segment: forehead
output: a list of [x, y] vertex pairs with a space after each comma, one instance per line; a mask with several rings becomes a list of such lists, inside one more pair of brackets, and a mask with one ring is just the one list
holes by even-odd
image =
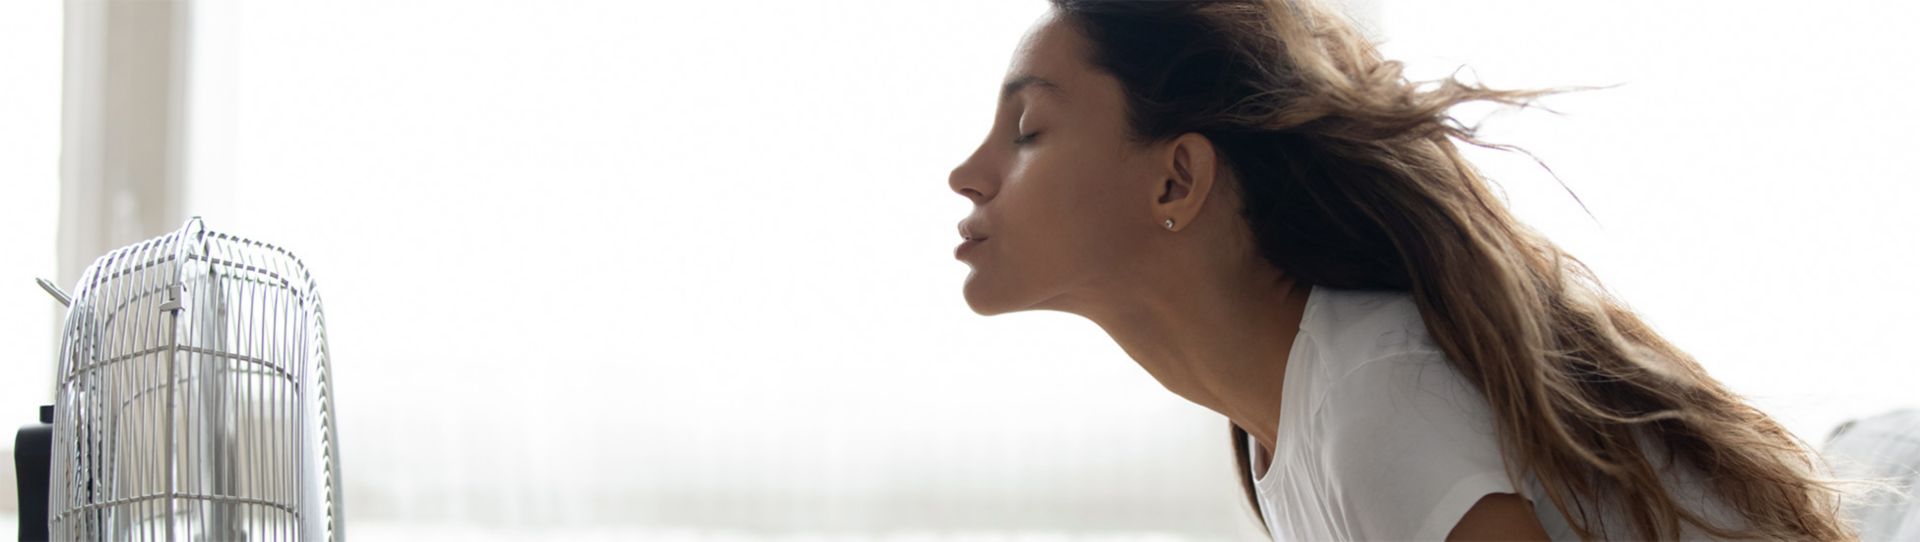
[[1036, 77], [1055, 84], [1055, 89], [1043, 84], [1027, 85], [1014, 98], [1050, 94], [1057, 98], [1083, 97], [1093, 90], [1095, 75], [1083, 56], [1087, 45], [1084, 39], [1066, 20], [1050, 10], [1035, 22], [1016, 48], [1005, 79], [1008, 84], [1024, 78]]

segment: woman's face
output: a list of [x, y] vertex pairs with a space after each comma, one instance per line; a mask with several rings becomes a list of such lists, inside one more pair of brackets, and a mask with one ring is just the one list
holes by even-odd
[[961, 224], [962, 236], [985, 240], [964, 242], [955, 256], [972, 267], [963, 291], [970, 308], [983, 315], [1031, 309], [1069, 310], [1135, 265], [1143, 245], [1161, 226], [1152, 213], [1158, 178], [1145, 153], [1128, 141], [1122, 90], [1116, 78], [1096, 71], [1086, 60], [1089, 43], [1066, 21], [1051, 11], [1033, 26], [1014, 54], [987, 140], [950, 174], [950, 188], [974, 203], [974, 210]]

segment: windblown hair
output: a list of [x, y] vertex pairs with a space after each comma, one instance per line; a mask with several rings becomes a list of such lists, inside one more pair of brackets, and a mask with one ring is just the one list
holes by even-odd
[[[1410, 292], [1435, 343], [1491, 406], [1508, 475], [1517, 488], [1536, 475], [1553, 505], [1583, 537], [1674, 538], [1684, 522], [1722, 538], [1846, 540], [1855, 536], [1838, 516], [1839, 493], [1808, 446], [1706, 373], [1692, 357], [1664, 339], [1606, 290], [1587, 266], [1512, 216], [1453, 141], [1493, 148], [1448, 113], [1456, 105], [1477, 101], [1524, 107], [1554, 90], [1498, 90], [1452, 78], [1428, 83], [1409, 82], [1399, 62], [1385, 60], [1345, 17], [1307, 0], [1051, 0], [1054, 8], [1092, 43], [1088, 61], [1121, 82], [1133, 142], [1151, 144], [1194, 132], [1210, 139], [1230, 173], [1260, 255], [1302, 285]], [[1706, 474], [1701, 482], [1745, 523], [1724, 526], [1678, 500], [1665, 484], [1654, 450]], [[1253, 501], [1246, 431], [1231, 427], [1245, 497]], [[1601, 510], [1620, 511], [1636, 533], [1605, 533]]]

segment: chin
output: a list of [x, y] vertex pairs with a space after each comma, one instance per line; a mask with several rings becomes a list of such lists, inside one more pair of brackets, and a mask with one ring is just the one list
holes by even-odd
[[1021, 304], [1011, 302], [1005, 291], [988, 283], [979, 276], [979, 272], [975, 271], [968, 276], [962, 290], [963, 295], [970, 309], [977, 314], [984, 316], [991, 316], [1020, 310]]

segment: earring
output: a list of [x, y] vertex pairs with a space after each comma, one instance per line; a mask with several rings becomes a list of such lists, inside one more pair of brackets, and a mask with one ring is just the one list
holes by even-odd
[[1174, 229], [1174, 225], [1175, 223], [1173, 218], [1167, 218], [1164, 223], [1165, 228], [1171, 231]]

